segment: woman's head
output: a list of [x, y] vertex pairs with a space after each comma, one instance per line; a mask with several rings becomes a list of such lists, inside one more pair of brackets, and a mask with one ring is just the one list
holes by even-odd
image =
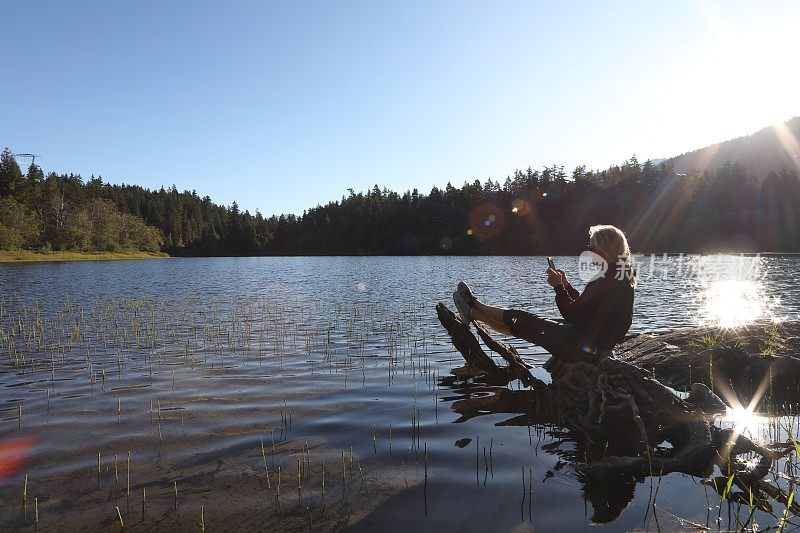
[[589, 232], [590, 240], [589, 244], [591, 249], [595, 252], [603, 256], [610, 265], [614, 265], [621, 259], [627, 262], [629, 260], [630, 250], [625, 234], [618, 228], [612, 225], [595, 225], [590, 227]]

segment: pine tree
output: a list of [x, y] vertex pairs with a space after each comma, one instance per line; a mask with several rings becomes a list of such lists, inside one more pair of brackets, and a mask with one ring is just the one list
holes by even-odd
[[23, 176], [20, 168], [9, 149], [6, 147], [0, 155], [0, 197], [14, 195], [19, 192], [19, 189], [23, 181]]

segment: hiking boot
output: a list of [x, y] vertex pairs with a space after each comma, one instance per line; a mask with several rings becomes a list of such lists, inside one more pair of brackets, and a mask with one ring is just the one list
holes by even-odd
[[453, 293], [453, 300], [458, 310], [461, 320], [464, 324], [468, 325], [472, 322], [471, 311], [471, 307], [462, 296], [458, 291]]
[[473, 305], [476, 299], [468, 285], [464, 281], [460, 281], [457, 287], [457, 291], [461, 296], [465, 302], [471, 306]]

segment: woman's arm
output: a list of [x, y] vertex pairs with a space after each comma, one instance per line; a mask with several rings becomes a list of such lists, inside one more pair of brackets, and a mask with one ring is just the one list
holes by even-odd
[[580, 292], [573, 287], [568, 281], [564, 281], [566, 282], [562, 285], [566, 290], [568, 295], [574, 300], [578, 299], [580, 295]]
[[601, 279], [588, 283], [583, 293], [578, 293], [578, 291], [571, 287], [567, 288], [565, 284], [558, 285], [554, 287], [556, 294], [556, 303], [563, 318], [569, 322], [579, 325], [586, 320], [598, 312], [603, 300], [603, 294], [610, 286]]
[[568, 295], [574, 300], [578, 299], [580, 295], [579, 291], [578, 291], [572, 286], [568, 280], [565, 272], [561, 269], [556, 269], [556, 271], [561, 277], [561, 282], [567, 291]]

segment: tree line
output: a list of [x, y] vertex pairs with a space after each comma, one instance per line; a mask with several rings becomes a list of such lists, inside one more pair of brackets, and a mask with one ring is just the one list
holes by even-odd
[[717, 169], [676, 174], [670, 161], [640, 163], [634, 155], [622, 164], [598, 171], [579, 166], [567, 173], [563, 165], [515, 171], [502, 182], [493, 180], [466, 182], [461, 186], [433, 187], [427, 195], [415, 189], [401, 193], [377, 187], [361, 193], [350, 189], [342, 199], [314, 207], [302, 213], [265, 217], [259, 212], [241, 211], [237, 203], [221, 206], [193, 191], [179, 192], [174, 186], [153, 191], [136, 185], [110, 184], [95, 176], [84, 182], [80, 175], [47, 173], [32, 163], [24, 175], [8, 148], [0, 156], [0, 249], [107, 251], [128, 250], [164, 251], [174, 255], [206, 256], [227, 255], [338, 255], [501, 254], [505, 255], [574, 254], [585, 248], [589, 225], [608, 222], [625, 229], [635, 251], [651, 253], [672, 252], [800, 252], [800, 181], [796, 168], [771, 171], [765, 176], [751, 175], [740, 161], [726, 162]]

